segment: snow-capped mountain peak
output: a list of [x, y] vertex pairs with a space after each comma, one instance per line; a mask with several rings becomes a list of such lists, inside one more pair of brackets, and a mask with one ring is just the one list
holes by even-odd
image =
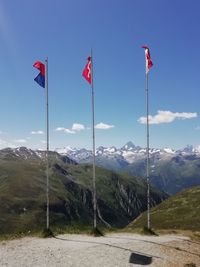
[[[103, 166], [107, 162], [117, 162], [120, 164], [131, 164], [139, 160], [146, 160], [146, 149], [139, 146], [136, 146], [130, 141], [120, 148], [113, 147], [107, 147], [101, 146], [96, 149], [95, 153], [97, 165]], [[172, 158], [177, 155], [194, 154], [200, 154], [200, 146], [194, 149], [193, 146], [188, 146], [181, 150], [175, 150], [171, 148], [167, 147], [160, 149], [154, 148], [150, 148], [149, 152], [150, 158], [153, 162]], [[57, 152], [63, 155], [66, 155], [72, 159], [80, 163], [92, 163], [92, 154], [93, 156], [92, 150], [88, 150], [84, 148], [80, 149], [80, 148], [76, 149], [76, 148], [67, 147], [60, 149], [56, 149], [56, 153]]]
[[122, 150], [131, 150], [135, 149], [135, 144], [134, 146], [133, 142], [130, 141], [126, 143], [121, 149]]

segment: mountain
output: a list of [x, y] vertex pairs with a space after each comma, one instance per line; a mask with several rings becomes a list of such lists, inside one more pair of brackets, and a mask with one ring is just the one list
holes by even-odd
[[[150, 158], [150, 178], [151, 184], [168, 193], [169, 194], [174, 194], [191, 186], [200, 185], [200, 147], [194, 148], [188, 144], [184, 149], [174, 150], [170, 148], [166, 148], [160, 149], [152, 148], [149, 150]], [[130, 141], [123, 146], [124, 147], [118, 149], [114, 147], [107, 148], [102, 146], [96, 149], [96, 164], [99, 166], [116, 171], [125, 171], [136, 176], [145, 177], [146, 169], [146, 149], [135, 145]], [[57, 149], [56, 151], [71, 158], [79, 163], [92, 163], [92, 151], [85, 149], [73, 149], [69, 148], [67, 149]]]
[[132, 141], [127, 142], [121, 149], [124, 150], [132, 150], [136, 148]]
[[[150, 178], [151, 184], [163, 190], [169, 194], [174, 194], [183, 190], [190, 187], [200, 185], [200, 154], [184, 154], [176, 153], [172, 156], [159, 157], [161, 155], [151, 155], [150, 160]], [[136, 175], [141, 177], [145, 177], [146, 167], [146, 159], [142, 159], [136, 161], [128, 166], [127, 165], [126, 171], [133, 175]]]
[[[200, 186], [196, 186], [198, 187], [193, 187], [189, 189], [175, 195], [162, 202], [162, 203], [151, 209], [151, 217], [152, 227], [159, 230], [162, 229], [187, 230], [200, 231]], [[136, 228], [140, 228], [146, 225], [146, 218], [147, 214], [145, 212], [141, 215], [130, 224], [126, 228], [130, 230]]]
[[[46, 153], [43, 151], [35, 151], [22, 147], [15, 149], [6, 148], [0, 151], [0, 234], [19, 232], [34, 231], [45, 227], [46, 213], [46, 177], [45, 173], [46, 167], [45, 159]], [[92, 167], [87, 164], [79, 165], [73, 160], [66, 156], [62, 156], [56, 152], [49, 152], [50, 170], [50, 227], [63, 227], [76, 224], [81, 225], [92, 225], [93, 218], [92, 197]], [[97, 200], [98, 223], [108, 226], [117, 227], [122, 227], [126, 225], [146, 209], [146, 186], [144, 182], [128, 174], [119, 174], [113, 171], [97, 167], [96, 174]], [[167, 197], [166, 193], [160, 192], [155, 188], [151, 188], [151, 203], [152, 207], [157, 204]]]

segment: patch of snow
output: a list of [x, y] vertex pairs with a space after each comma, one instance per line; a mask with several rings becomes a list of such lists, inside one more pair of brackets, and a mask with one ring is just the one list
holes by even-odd
[[175, 154], [175, 151], [173, 149], [169, 148], [164, 148], [163, 151], [167, 153], [174, 154]]
[[69, 153], [70, 152], [74, 152], [77, 150], [75, 149], [74, 149], [69, 146], [62, 148], [56, 148], [55, 151], [60, 154], [63, 155], [65, 155]]

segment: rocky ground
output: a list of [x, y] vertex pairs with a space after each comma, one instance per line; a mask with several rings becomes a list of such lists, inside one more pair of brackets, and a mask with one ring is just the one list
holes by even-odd
[[34, 237], [28, 237], [20, 239], [0, 242], [0, 266], [3, 267], [7, 266], [12, 267], [25, 267], [29, 266], [34, 267], [106, 267], [126, 267], [146, 265], [148, 266], [169, 267], [179, 267], [188, 266], [185, 264], [194, 264], [192, 266], [200, 266], [200, 242], [193, 241], [186, 237], [178, 235], [148, 236], [144, 236], [126, 233], [117, 233], [113, 234], [109, 234], [103, 237], [95, 237], [83, 235], [60, 235], [55, 238], [49, 238], [45, 239]]

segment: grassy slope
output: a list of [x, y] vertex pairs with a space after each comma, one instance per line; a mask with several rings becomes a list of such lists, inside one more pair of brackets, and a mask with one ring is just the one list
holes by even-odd
[[[33, 160], [26, 160], [14, 157], [0, 158], [0, 233], [4, 233], [34, 230], [37, 230], [45, 227], [46, 213], [45, 215], [46, 205], [46, 186], [45, 163], [37, 159]], [[50, 225], [64, 226], [74, 221], [78, 224], [92, 224], [93, 211], [92, 210], [92, 170], [90, 165], [79, 165], [67, 164], [59, 157], [55, 158], [52, 154], [51, 160], [50, 185]], [[145, 202], [144, 198], [146, 190], [144, 183], [129, 175], [125, 174], [118, 174], [101, 168], [97, 168], [97, 193], [99, 209], [103, 218], [113, 226], [123, 225], [127, 223], [141, 212], [145, 210]], [[154, 190], [154, 201], [167, 196], [165, 194], [161, 194]]]
[[[200, 186], [196, 186], [198, 187], [193, 187], [187, 190], [177, 194], [169, 198], [154, 208], [151, 209], [151, 216], [152, 228], [158, 230], [162, 229], [187, 230], [200, 231]], [[146, 225], [146, 212], [145, 212], [130, 224], [128, 225], [127, 230], [132, 230], [136, 228], [140, 228]]]

